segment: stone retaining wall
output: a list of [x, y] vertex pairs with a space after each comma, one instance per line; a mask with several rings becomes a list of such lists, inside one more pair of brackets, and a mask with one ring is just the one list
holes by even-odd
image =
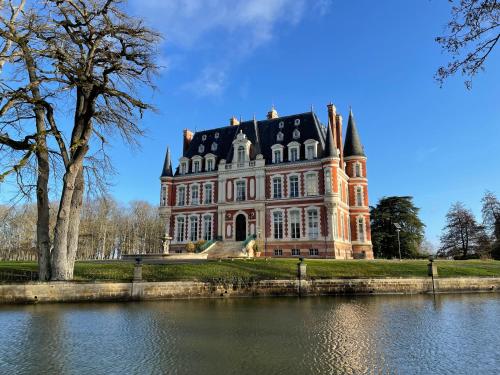
[[[89, 301], [124, 301], [166, 299], [244, 297], [341, 295], [350, 294], [405, 294], [432, 293], [432, 281], [428, 278], [378, 278], [376, 279], [336, 279], [314, 280], [273, 280], [234, 284], [194, 282], [159, 282], [107, 283], [37, 282], [22, 284], [0, 284], [0, 303], [74, 302]], [[500, 278], [471, 278], [444, 278], [435, 280], [435, 288], [437, 293], [450, 292], [500, 292]]]

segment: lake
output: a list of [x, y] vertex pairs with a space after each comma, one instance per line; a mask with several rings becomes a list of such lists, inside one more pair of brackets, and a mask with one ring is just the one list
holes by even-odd
[[500, 294], [459, 294], [431, 296], [392, 296], [242, 299], [167, 301], [134, 303], [64, 304], [12, 306], [0, 306], [0, 374], [469, 374], [498, 374], [500, 367]]

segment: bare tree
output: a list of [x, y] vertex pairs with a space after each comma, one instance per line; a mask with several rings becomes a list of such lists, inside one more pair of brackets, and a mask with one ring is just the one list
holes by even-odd
[[[11, 148], [18, 146], [26, 152], [22, 160], [29, 159], [33, 152], [45, 152], [44, 157], [51, 152], [58, 155], [63, 166], [61, 189], [53, 238], [53, 247], [50, 258], [50, 276], [52, 280], [66, 280], [72, 278], [77, 250], [82, 203], [85, 185], [84, 174], [84, 162], [94, 137], [106, 144], [109, 135], [117, 131], [127, 142], [135, 143], [143, 130], [137, 125], [144, 110], [153, 109], [150, 105], [141, 100], [137, 91], [139, 87], [153, 87], [151, 79], [157, 68], [154, 61], [159, 35], [143, 25], [141, 21], [130, 17], [121, 10], [122, 0], [45, 0], [34, 3], [29, 10], [23, 10], [15, 29], [24, 31], [22, 35], [11, 31], [9, 18], [2, 19], [6, 31], [1, 35], [6, 46], [10, 43], [10, 54], [6, 60], [18, 65], [12, 69], [24, 70], [24, 74], [29, 77], [28, 84], [21, 91], [20, 105], [31, 105], [37, 120], [37, 133], [26, 135], [23, 140], [14, 140], [4, 134], [0, 142]], [[73, 108], [73, 119], [67, 135], [56, 121], [56, 111], [63, 104]], [[38, 181], [43, 184], [51, 176], [47, 157], [47, 167], [43, 169], [38, 159]], [[46, 141], [47, 134], [53, 138], [57, 150], [50, 150]], [[17, 103], [19, 90], [15, 90], [13, 103]], [[18, 9], [10, 3], [11, 15]], [[25, 95], [27, 86], [31, 92], [31, 98]], [[39, 96], [32, 92], [34, 88], [39, 90]]]
[[482, 209], [483, 225], [490, 230], [491, 233], [495, 240], [500, 241], [500, 202], [498, 198], [490, 191], [486, 191], [482, 199]]
[[441, 246], [437, 254], [444, 256], [459, 256], [466, 258], [472, 253], [480, 253], [485, 244], [486, 237], [483, 227], [477, 223], [472, 211], [464, 207], [463, 203], [457, 202], [451, 207], [446, 216], [446, 225], [443, 230], [441, 238]]
[[441, 85], [449, 76], [459, 73], [466, 77], [465, 83], [467, 88], [471, 89], [472, 78], [485, 68], [485, 63], [500, 39], [500, 3], [496, 0], [448, 0], [453, 4], [451, 9], [452, 17], [447, 26], [447, 34], [437, 37], [436, 41], [440, 44], [443, 50], [451, 55], [452, 59], [447, 65], [439, 68], [436, 74], [436, 78]]

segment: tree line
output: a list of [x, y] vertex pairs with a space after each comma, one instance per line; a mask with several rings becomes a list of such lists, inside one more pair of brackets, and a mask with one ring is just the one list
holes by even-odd
[[[125, 254], [150, 253], [159, 253], [162, 249], [161, 238], [164, 234], [164, 226], [158, 214], [156, 206], [144, 201], [133, 201], [126, 205], [120, 204], [110, 196], [86, 201], [82, 208], [78, 246], [76, 259], [116, 259]], [[13, 207], [0, 204], [0, 260], [37, 260], [36, 238], [37, 210], [35, 204], [25, 204]], [[50, 227], [54, 226], [56, 222], [56, 204], [51, 204]]]
[[[440, 245], [436, 252], [436, 256], [458, 259], [481, 258], [500, 259], [500, 201], [494, 193], [487, 191], [482, 198], [481, 222], [477, 220], [472, 211], [460, 202], [453, 203], [446, 216], [446, 223], [440, 238]], [[435, 252], [431, 243], [425, 240], [425, 224], [419, 219], [419, 209], [414, 205], [412, 196], [393, 196], [381, 198], [377, 205], [371, 208], [371, 220], [372, 242], [375, 257], [380, 258], [416, 258], [425, 257]]]

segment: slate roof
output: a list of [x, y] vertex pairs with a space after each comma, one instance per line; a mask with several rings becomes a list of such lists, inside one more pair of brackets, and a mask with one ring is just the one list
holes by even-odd
[[161, 177], [164, 177], [173, 176], [171, 160], [171, 157], [170, 150], [167, 146], [167, 149], [163, 167]]
[[335, 144], [332, 130], [330, 122], [329, 123], [327, 127], [327, 131], [325, 145], [325, 149], [324, 156], [327, 157], [338, 157], [337, 148]]
[[365, 156], [364, 149], [361, 143], [359, 135], [357, 129], [354, 117], [351, 109], [350, 111], [349, 117], [344, 146], [344, 157], [353, 156]]
[[[196, 132], [183, 156], [189, 158], [198, 155], [203, 157], [210, 152], [216, 156], [216, 168], [221, 159], [225, 159], [227, 163], [232, 162], [233, 154], [232, 143], [241, 130], [251, 142], [250, 159], [254, 160], [260, 152], [263, 156], [267, 165], [272, 161], [272, 145], [279, 144], [284, 145], [283, 161], [288, 162], [287, 146], [290, 142], [295, 141], [300, 144], [300, 159], [305, 160], [305, 140], [312, 139], [318, 141], [318, 158], [324, 157], [327, 134], [326, 127], [322, 125], [314, 112], [307, 112], [299, 114], [258, 121], [254, 119], [242, 122], [238, 125], [221, 127], [213, 129]], [[299, 130], [300, 136], [295, 140], [293, 134], [295, 129]], [[278, 141], [277, 136], [279, 132], [283, 132], [283, 141]], [[212, 143], [217, 143], [217, 150], [212, 150]], [[299, 125], [295, 125], [297, 120], [301, 121]], [[203, 145], [203, 149], [200, 153], [200, 145]]]

